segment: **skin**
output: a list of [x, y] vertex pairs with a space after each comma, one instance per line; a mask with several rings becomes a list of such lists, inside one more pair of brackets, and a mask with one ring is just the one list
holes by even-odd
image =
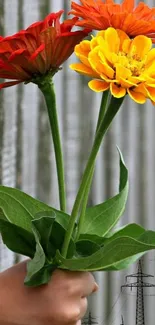
[[85, 314], [87, 309], [87, 297], [97, 290], [98, 287], [91, 273], [85, 272], [74, 272], [59, 270], [54, 271], [50, 282], [46, 285], [34, 288], [25, 287], [23, 283], [26, 273], [26, 261], [18, 264], [1, 273], [0, 274], [0, 325], [57, 325], [81, 325], [81, 320]]

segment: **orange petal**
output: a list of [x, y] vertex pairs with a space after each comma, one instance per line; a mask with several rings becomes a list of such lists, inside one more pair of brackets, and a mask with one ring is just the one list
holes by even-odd
[[140, 104], [144, 104], [146, 102], [146, 98], [145, 95], [139, 92], [133, 91], [135, 90], [128, 89], [127, 91], [129, 95], [136, 103]]
[[119, 81], [122, 87], [126, 88], [130, 88], [131, 87], [136, 86], [136, 84], [129, 80], [122, 78], [120, 78]]
[[121, 98], [125, 96], [126, 94], [126, 89], [120, 86], [115, 85], [117, 84], [111, 83], [110, 86], [110, 90], [112, 95], [117, 98]]
[[85, 65], [82, 63], [74, 63], [76, 64], [71, 64], [70, 67], [71, 69], [79, 73], [89, 76], [94, 77], [98, 76], [97, 73], [94, 72], [91, 68], [90, 66], [90, 68]]
[[155, 102], [155, 88], [154, 87], [150, 87], [146, 86], [145, 88], [147, 92], [149, 98], [154, 102]]
[[135, 1], [133, 0], [124, 0], [122, 4], [122, 9], [128, 12], [132, 12], [135, 6]]
[[99, 80], [93, 80], [88, 83], [89, 88], [96, 92], [103, 92], [107, 90], [108, 88], [109, 90], [109, 83]]

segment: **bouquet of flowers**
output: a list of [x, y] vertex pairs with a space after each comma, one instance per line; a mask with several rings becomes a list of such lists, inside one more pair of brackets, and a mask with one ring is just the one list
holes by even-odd
[[[60, 211], [36, 199], [17, 189], [0, 186], [0, 229], [4, 243], [14, 252], [30, 257], [27, 266], [27, 275], [24, 283], [29, 286], [37, 286], [49, 281], [53, 270], [58, 268], [76, 271], [121, 270], [135, 261], [147, 251], [155, 248], [155, 230], [146, 230], [138, 224], [129, 224], [119, 229], [115, 227], [124, 211], [128, 193], [128, 172], [121, 153], [118, 148], [120, 160], [120, 177], [118, 194], [99, 205], [87, 207], [88, 198], [94, 173], [96, 158], [105, 134], [127, 96], [136, 103], [143, 104], [148, 100], [155, 106], [155, 49], [153, 45], [155, 41], [155, 8], [150, 8], [141, 1], [136, 8], [133, 0], [125, 0], [120, 4], [115, 4], [113, 0], [81, 0], [79, 4], [72, 2], [70, 14], [75, 17], [60, 22], [63, 10], [50, 14], [42, 21], [34, 23], [25, 30], [20, 31], [14, 35], [6, 37], [0, 37], [0, 78], [9, 80], [0, 84], [0, 88], [8, 87], [22, 83], [36, 83], [45, 98], [55, 152], [60, 204]], [[93, 91], [102, 93], [102, 97], [93, 144], [81, 181], [71, 214], [67, 214], [63, 155], [59, 130], [59, 121], [57, 116], [56, 99], [54, 88], [54, 75], [60, 71], [63, 64], [74, 51], [80, 61], [70, 65], [71, 69], [90, 78], [88, 85]], [[75, 31], [71, 30], [76, 26], [81, 26]], [[93, 30], [98, 31], [92, 36]]]

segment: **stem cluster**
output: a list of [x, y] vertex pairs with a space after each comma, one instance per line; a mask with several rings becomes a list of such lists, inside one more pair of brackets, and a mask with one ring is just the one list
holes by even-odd
[[[118, 111], [122, 103], [124, 98], [117, 99], [112, 96], [108, 104], [108, 91], [103, 93], [100, 109], [96, 130], [95, 137], [91, 152], [85, 169], [83, 175], [79, 189], [75, 200], [69, 222], [68, 228], [66, 232], [62, 249], [62, 253], [63, 257], [66, 257], [70, 241], [73, 235], [75, 223], [78, 217], [81, 208], [81, 213], [78, 222], [76, 235], [75, 240], [78, 240], [82, 227], [85, 215], [86, 208], [91, 185], [94, 172], [95, 161], [104, 136], [111, 123]], [[39, 86], [45, 98], [52, 134], [55, 152], [57, 170], [59, 191], [60, 204], [60, 208], [62, 211], [66, 211], [66, 196], [65, 189], [64, 168], [60, 137], [57, 114], [56, 105], [56, 101], [53, 82], [48, 79], [41, 84]]]

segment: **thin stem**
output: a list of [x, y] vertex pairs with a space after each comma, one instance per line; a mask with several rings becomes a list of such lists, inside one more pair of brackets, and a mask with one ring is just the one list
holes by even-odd
[[[95, 166], [93, 166], [90, 176], [85, 188], [85, 192], [83, 196], [83, 199], [81, 212], [78, 223], [76, 237], [75, 236], [75, 241], [77, 241], [80, 235], [83, 223], [85, 216], [87, 204], [89, 196], [91, 186], [94, 173]], [[104, 92], [103, 93], [100, 106], [99, 114], [97, 123], [96, 130], [95, 134], [96, 134], [99, 127], [104, 118], [107, 106], [109, 94], [109, 90], [108, 90]]]
[[96, 129], [96, 133], [101, 123], [102, 122], [106, 112], [107, 106], [109, 95], [109, 90], [106, 91], [102, 93], [104, 94], [102, 95], [100, 107], [98, 119]]
[[66, 211], [66, 202], [65, 185], [64, 168], [62, 151], [61, 146], [60, 136], [59, 129], [57, 114], [56, 105], [56, 100], [53, 81], [51, 81], [53, 80], [48, 78], [47, 81], [45, 78], [44, 82], [40, 83], [39, 86], [45, 98], [46, 103], [47, 107], [50, 124], [52, 135], [54, 146], [56, 162], [57, 172], [58, 181], [59, 193], [60, 208], [62, 211]]
[[65, 258], [66, 257], [70, 241], [73, 231], [78, 212], [81, 203], [85, 190], [85, 188], [91, 174], [92, 170], [94, 167], [94, 163], [101, 144], [104, 135], [112, 121], [114, 117], [118, 111], [122, 103], [124, 98], [116, 99], [112, 97], [107, 110], [105, 114], [105, 116], [98, 129], [92, 149], [92, 150], [87, 163], [78, 192], [75, 201], [70, 219], [68, 229], [65, 235], [65, 237], [62, 250], [62, 254]]

